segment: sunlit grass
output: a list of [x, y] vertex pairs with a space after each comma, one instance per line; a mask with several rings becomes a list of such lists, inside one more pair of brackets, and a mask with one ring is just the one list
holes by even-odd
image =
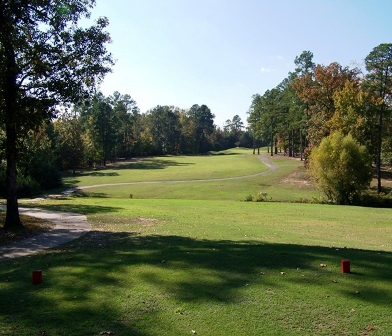
[[76, 175], [71, 175], [63, 179], [67, 185], [88, 186], [99, 184], [133, 182], [174, 181], [212, 179], [234, 177], [255, 174], [267, 170], [267, 166], [261, 163], [258, 157], [254, 155], [249, 155], [252, 151], [245, 149], [237, 149], [218, 154], [195, 156], [170, 156], [139, 158], [128, 162], [121, 162], [115, 165], [110, 165], [106, 168], [89, 170]]
[[[138, 179], [145, 179], [149, 172], [141, 174], [130, 171], [135, 175], [132, 182], [116, 185], [98, 185], [92, 189], [91, 185], [97, 184], [98, 176], [94, 177], [94, 184], [88, 177], [78, 176], [79, 182], [68, 186], [90, 186], [88, 189], [83, 189], [82, 194], [94, 197], [121, 198], [154, 199], [184, 199], [227, 200], [240, 201], [245, 200], [248, 195], [255, 195], [260, 192], [267, 193], [267, 200], [288, 202], [305, 200], [310, 202], [313, 198], [320, 199], [320, 194], [310, 182], [303, 177], [306, 173], [302, 162], [297, 159], [291, 159], [281, 156], [267, 157], [280, 167], [277, 171], [263, 175], [253, 175], [267, 171], [267, 166], [262, 163], [257, 155], [253, 155], [251, 150], [238, 149], [233, 152], [229, 152], [225, 155], [216, 155], [204, 157], [189, 157], [199, 169], [195, 172], [188, 172], [189, 166], [176, 167], [181, 170], [178, 174], [166, 169], [155, 172], [161, 176], [151, 181], [144, 180], [142, 184], [134, 181]], [[225, 169], [225, 173], [219, 177], [210, 171], [216, 167], [205, 169], [200, 169], [206, 164], [214, 164], [220, 161], [219, 169]], [[101, 176], [101, 184], [115, 183], [106, 176]], [[181, 157], [171, 157], [172, 162], [182, 161]], [[117, 174], [125, 174], [122, 169], [117, 169]], [[98, 174], [105, 174], [106, 170], [94, 172]], [[66, 180], [70, 183], [73, 179]], [[215, 180], [220, 177], [223, 180]], [[208, 180], [199, 181], [204, 178]], [[187, 174], [197, 174], [192, 176]]]

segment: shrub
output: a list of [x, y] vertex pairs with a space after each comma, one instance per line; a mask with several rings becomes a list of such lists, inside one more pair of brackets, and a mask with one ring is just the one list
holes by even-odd
[[361, 193], [369, 187], [373, 175], [371, 163], [371, 158], [364, 146], [360, 146], [358, 142], [353, 139], [351, 135], [344, 136], [341, 132], [335, 132], [329, 137], [322, 140], [319, 146], [313, 149], [309, 159], [309, 173], [319, 187], [325, 194], [329, 200], [336, 204], [356, 204], [360, 203]]
[[250, 202], [256, 202], [271, 201], [272, 199], [272, 197], [269, 201], [267, 198], [267, 193], [265, 192], [260, 192], [253, 196], [250, 194], [246, 196], [245, 201]]
[[253, 196], [250, 194], [246, 196], [245, 201], [249, 202], [253, 201]]

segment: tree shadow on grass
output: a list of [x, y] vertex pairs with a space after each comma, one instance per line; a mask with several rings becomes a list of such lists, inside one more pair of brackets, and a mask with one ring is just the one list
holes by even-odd
[[245, 155], [243, 153], [239, 153], [229, 152], [230, 153], [224, 152], [209, 152], [208, 155], [217, 156], [236, 156], [241, 155], [241, 156]]
[[[117, 212], [123, 210], [123, 208], [112, 206], [95, 205], [89, 204], [60, 203], [60, 198], [55, 204], [39, 204], [39, 208], [46, 210], [60, 211], [67, 212], [78, 213], [82, 214], [87, 215], [102, 213], [110, 213]], [[68, 198], [62, 198], [61, 200], [65, 200]], [[23, 208], [27, 205], [23, 204]], [[34, 204], [30, 206], [34, 208]], [[103, 198], [105, 196], [98, 196]]]
[[106, 172], [98, 171], [94, 171], [92, 172], [88, 172], [80, 174], [80, 175], [87, 176], [99, 177], [108, 176], [118, 176], [120, 175], [116, 172]]
[[[116, 335], [157, 335], [143, 324], [144, 319], [152, 320], [160, 330], [168, 330], [167, 320], [161, 318], [160, 311], [167, 309], [165, 301], [169, 298], [184, 304], [205, 303], [233, 304], [241, 302], [245, 288], [258, 288], [260, 303], [268, 291], [283, 292], [287, 297], [287, 304], [295, 308], [295, 300], [290, 301], [291, 291], [294, 285], [293, 293], [303, 291], [315, 291], [317, 296], [322, 288], [327, 288], [332, 295], [388, 308], [392, 303], [392, 291], [389, 287], [391, 276], [392, 253], [387, 252], [347, 249], [338, 250], [333, 248], [287, 244], [274, 244], [256, 241], [209, 240], [177, 236], [142, 235], [138, 232], [114, 232], [92, 231], [83, 238], [37, 256], [0, 263], [0, 284], [2, 288], [0, 308], [0, 316], [4, 316], [1, 325], [23, 328], [31, 332], [43, 330], [51, 335], [82, 335], [89, 329], [91, 335], [96, 335], [105, 330], [110, 330]], [[44, 284], [34, 287], [28, 282], [31, 269], [42, 269], [44, 273]], [[351, 259], [352, 274], [343, 274], [339, 271], [341, 259]]]
[[[175, 166], [182, 166], [193, 165], [194, 163], [179, 162], [174, 160], [165, 160], [154, 157], [149, 158], [144, 158], [140, 160], [114, 165], [109, 165], [105, 167], [100, 167], [98, 171], [86, 171], [77, 175], [88, 176], [116, 176], [119, 174], [115, 172], [110, 172], [106, 173], [105, 170], [122, 170], [126, 169], [131, 170], [147, 170], [164, 169], [168, 167]], [[115, 175], [109, 175], [111, 174], [117, 174]]]

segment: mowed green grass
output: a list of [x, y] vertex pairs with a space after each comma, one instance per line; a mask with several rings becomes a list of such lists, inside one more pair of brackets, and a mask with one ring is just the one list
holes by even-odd
[[252, 150], [246, 149], [234, 149], [220, 153], [198, 156], [173, 156], [151, 157], [136, 159], [125, 162], [119, 162], [114, 165], [108, 165], [107, 168], [98, 170], [91, 170], [67, 177], [64, 180], [67, 185], [74, 186], [88, 186], [113, 183], [149, 182], [166, 181], [176, 181], [193, 180], [214, 179], [250, 175], [267, 170], [267, 166], [263, 165], [256, 155], [249, 155]]
[[[339, 335], [392, 335], [392, 295], [390, 266], [392, 262], [392, 210], [385, 209], [294, 203], [266, 202], [245, 202], [239, 199], [240, 193], [230, 196], [236, 188], [222, 188], [220, 198], [212, 199], [207, 191], [195, 187], [206, 182], [186, 184], [198, 197], [192, 198], [175, 190], [177, 198], [146, 198], [112, 197], [102, 188], [94, 188], [97, 197], [71, 197], [32, 204], [44, 208], [85, 213], [94, 229], [81, 239], [37, 255], [0, 263], [0, 335], [138, 335], [142, 336], [165, 335]], [[273, 161], [282, 168], [271, 174], [269, 180], [256, 180], [255, 190], [267, 190], [268, 195], [296, 200], [301, 194], [309, 196], [313, 189], [299, 185], [293, 177], [303, 174], [301, 167], [295, 168], [296, 160], [276, 156]], [[42, 269], [44, 274], [42, 285], [31, 285], [32, 269]], [[343, 274], [340, 270], [341, 259], [351, 260], [351, 273]], [[244, 178], [230, 183], [245, 183], [248, 189], [251, 184]]]
[[[248, 195], [255, 195], [260, 192], [266, 192], [268, 200], [279, 201], [293, 201], [310, 200], [321, 197], [319, 193], [310, 183], [305, 183], [302, 178], [305, 173], [303, 163], [297, 159], [291, 159], [281, 156], [270, 157], [266, 154], [267, 158], [279, 166], [279, 170], [272, 173], [257, 175], [268, 170], [268, 166], [263, 164], [258, 155], [253, 155], [250, 149], [237, 149], [228, 151], [220, 155], [181, 157], [163, 157], [143, 159], [141, 163], [148, 159], [152, 166], [159, 167], [159, 163], [153, 164], [154, 161], [171, 160], [171, 165], [164, 168], [151, 168], [146, 171], [139, 172], [132, 168], [122, 169], [121, 167], [89, 172], [65, 179], [69, 186], [76, 186], [84, 188], [82, 194], [90, 197], [153, 199], [180, 199], [227, 200], [240, 201], [245, 200]], [[191, 166], [179, 164], [186, 162], [193, 162]], [[130, 168], [134, 163], [123, 165]]]

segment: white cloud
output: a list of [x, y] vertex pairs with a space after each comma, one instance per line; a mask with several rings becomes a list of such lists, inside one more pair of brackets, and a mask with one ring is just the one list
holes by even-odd
[[276, 70], [269, 68], [261, 67], [261, 72], [264, 73], [268, 73], [273, 72]]
[[284, 61], [284, 57], [279, 55], [274, 55], [276, 56], [270, 56], [271, 61], [272, 60], [275, 60]]

